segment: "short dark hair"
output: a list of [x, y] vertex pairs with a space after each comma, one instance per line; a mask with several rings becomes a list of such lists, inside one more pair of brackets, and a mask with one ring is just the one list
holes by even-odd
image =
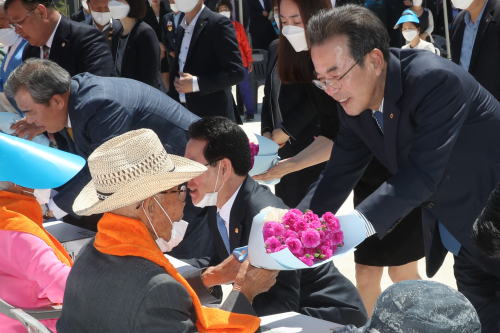
[[130, 10], [127, 16], [127, 17], [139, 19], [143, 19], [145, 17], [147, 9], [147, 0], [126, 0], [129, 6], [130, 6]]
[[[420, 23], [412, 22], [407, 22], [413, 24], [417, 29], [421, 29], [421, 25]], [[402, 33], [403, 29], [402, 31], [403, 28], [403, 23], [402, 25], [401, 23], [399, 28]], [[420, 30], [420, 32], [419, 35], [421, 32]]]
[[[32, 11], [33, 10], [40, 4], [47, 8], [55, 8], [55, 5], [53, 0], [19, 0], [28, 11]], [[18, 0], [6, 0], [4, 6], [4, 10], [7, 11], [9, 6], [14, 2]]]
[[190, 139], [206, 141], [207, 143], [204, 149], [204, 158], [214, 167], [219, 160], [226, 158], [230, 160], [235, 173], [239, 176], [246, 176], [251, 168], [251, 157], [249, 141], [247, 136], [242, 128], [227, 118], [218, 116], [203, 118], [190, 125], [188, 132]]
[[471, 236], [475, 245], [482, 253], [491, 258], [500, 258], [500, 183], [490, 196], [485, 207], [473, 225]]
[[215, 10], [218, 14], [220, 6], [224, 6], [224, 5], [228, 7], [232, 15], [233, 10], [233, 6], [231, 2], [232, 1], [226, 0], [219, 0], [219, 1], [216, 5], [216, 6]]
[[382, 53], [386, 62], [389, 62], [389, 44], [390, 38], [388, 33], [381, 20], [370, 10], [358, 5], [348, 4], [329, 11], [321, 11], [310, 19], [307, 28], [310, 46], [321, 45], [338, 36], [344, 36], [347, 40], [350, 55], [353, 60], [360, 63], [361, 68], [365, 65], [361, 61], [366, 55], [374, 49], [379, 49]]

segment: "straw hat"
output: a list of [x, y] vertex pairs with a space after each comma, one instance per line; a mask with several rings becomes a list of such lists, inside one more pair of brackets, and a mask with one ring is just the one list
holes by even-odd
[[208, 169], [200, 164], [185, 158], [167, 153], [156, 134], [151, 129], [141, 129], [125, 133], [106, 142], [96, 149], [88, 158], [88, 164], [92, 178], [91, 182], [85, 186], [76, 199], [73, 205], [74, 212], [79, 215], [89, 215], [107, 212], [139, 202], [160, 192], [181, 184], [201, 174]]

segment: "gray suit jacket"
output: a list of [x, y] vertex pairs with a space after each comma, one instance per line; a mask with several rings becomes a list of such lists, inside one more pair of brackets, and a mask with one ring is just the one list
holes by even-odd
[[[95, 250], [93, 238], [82, 250], [68, 277], [64, 298], [62, 315], [57, 324], [58, 333], [89, 333], [164, 332], [197, 332], [195, 311], [187, 290], [161, 267], [146, 259], [132, 256], [121, 257], [104, 254]], [[241, 293], [233, 290], [220, 309], [237, 313], [256, 315], [250, 303]], [[201, 280], [201, 269], [183, 275], [195, 291], [203, 305], [215, 299], [208, 293]]]

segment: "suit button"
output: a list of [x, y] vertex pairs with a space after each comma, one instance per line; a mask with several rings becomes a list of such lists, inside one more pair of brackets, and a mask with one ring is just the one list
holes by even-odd
[[430, 203], [429, 202], [427, 206], [430, 210], [431, 209], [435, 206], [435, 204], [431, 202]]
[[432, 236], [432, 232], [431, 229], [428, 229], [429, 236]]

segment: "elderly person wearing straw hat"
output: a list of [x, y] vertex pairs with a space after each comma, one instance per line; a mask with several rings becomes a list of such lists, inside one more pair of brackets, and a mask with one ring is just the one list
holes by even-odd
[[[162, 252], [176, 246], [182, 239], [187, 224], [182, 220], [187, 181], [205, 172], [206, 167], [196, 162], [167, 153], [155, 133], [147, 129], [141, 129], [115, 137], [97, 148], [87, 160], [93, 180], [80, 192], [73, 206], [74, 211], [82, 215], [105, 213], [99, 222], [97, 236], [81, 252], [68, 279], [62, 316], [58, 321], [57, 328], [60, 333], [97, 332], [253, 332], [259, 329], [259, 321], [250, 303], [256, 295], [269, 289], [275, 282], [277, 272], [250, 267], [248, 261], [241, 265], [231, 256], [218, 266], [208, 268], [202, 275], [200, 270], [193, 270], [181, 276], [165, 257]], [[220, 309], [201, 306], [214, 298], [208, 293], [209, 287], [234, 281], [233, 290]]]

